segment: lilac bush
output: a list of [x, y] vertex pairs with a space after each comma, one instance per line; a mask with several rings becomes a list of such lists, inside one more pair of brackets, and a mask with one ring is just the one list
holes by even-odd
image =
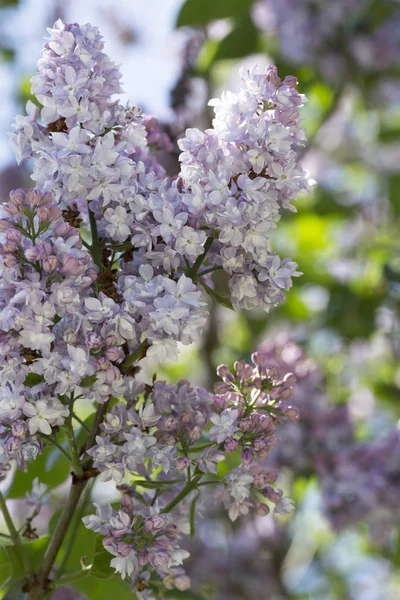
[[[299, 109], [306, 99], [296, 91], [296, 78], [281, 79], [272, 65], [260, 74], [255, 67], [241, 72], [242, 86], [238, 94], [227, 92], [211, 102], [215, 113], [212, 130], [189, 129], [179, 142], [181, 167], [177, 177], [168, 177], [151, 150], [160, 146], [169, 151], [168, 140], [157, 133], [157, 124], [133, 105], [123, 106], [113, 97], [120, 92], [120, 72], [103, 51], [103, 41], [96, 27], [55, 22], [31, 83], [35, 102], [28, 102], [26, 116], [17, 116], [10, 138], [18, 160], [31, 159], [34, 190], [14, 190], [1, 209], [1, 363], [0, 434], [2, 439], [1, 470], [4, 476], [14, 465], [23, 470], [51, 444], [71, 460], [71, 489], [39, 568], [33, 569], [2, 495], [1, 505], [23, 572], [23, 588], [30, 600], [42, 598], [56, 585], [110, 569], [129, 581], [140, 599], [163, 598], [170, 589], [186, 590], [191, 585], [181, 566], [188, 554], [183, 534], [195, 534], [196, 506], [204, 489], [215, 486], [215, 497], [233, 520], [252, 511], [259, 515], [288, 513], [293, 504], [275, 484], [278, 472], [264, 465], [269, 453], [279, 442], [276, 429], [287, 419], [297, 421], [298, 411], [287, 405], [296, 377], [278, 369], [262, 353], [253, 353], [251, 364], [238, 360], [231, 371], [226, 365], [218, 367], [219, 381], [213, 394], [184, 380], [173, 386], [154, 377], [150, 385], [136, 379], [144, 355], [161, 361], [178, 358], [178, 342], [187, 346], [198, 339], [207, 321], [207, 295], [228, 307], [267, 310], [281, 302], [298, 273], [296, 263], [275, 254], [269, 246], [269, 232], [277, 226], [283, 209], [295, 210], [291, 203], [300, 191], [310, 191], [313, 183], [298, 161], [296, 151], [305, 141]], [[99, 505], [82, 518], [86, 527], [101, 536], [93, 565], [82, 562], [82, 571], [63, 576], [56, 561], [88, 480], [113, 481], [120, 494], [119, 504]], [[77, 409], [81, 401], [92, 402], [94, 415], [84, 424]], [[216, 291], [212, 277], [218, 271], [226, 273], [227, 293]], [[45, 493], [38, 482], [31, 498]], [[82, 431], [86, 434], [83, 446], [77, 440]]]

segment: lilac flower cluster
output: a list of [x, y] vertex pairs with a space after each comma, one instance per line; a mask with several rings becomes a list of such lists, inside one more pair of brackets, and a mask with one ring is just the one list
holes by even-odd
[[174, 567], [181, 565], [183, 560], [189, 556], [189, 552], [179, 548], [178, 542], [179, 530], [170, 515], [159, 514], [157, 508], [137, 508], [129, 495], [123, 495], [121, 509], [117, 512], [109, 506], [97, 506], [96, 515], [89, 515], [83, 519], [86, 527], [104, 536], [103, 544], [107, 551], [114, 556], [110, 564], [123, 579], [127, 577], [137, 582], [139, 572], [142, 585], [149, 580], [150, 574], [146, 569], [151, 569], [152, 574], [156, 573], [165, 582], [168, 589], [168, 581], [173, 579], [175, 588], [182, 590], [190, 588], [190, 581], [181, 568], [174, 571]]
[[[142, 118], [138, 108], [124, 108], [111, 98], [119, 89], [119, 72], [102, 51], [103, 43], [97, 29], [90, 26], [66, 25], [59, 21], [50, 32], [50, 41], [45, 45], [31, 89], [43, 108], [28, 104], [28, 116], [17, 118], [10, 138], [19, 159], [34, 157], [33, 179], [41, 190], [51, 190], [57, 202], [70, 208], [74, 206], [86, 224], [90, 216], [95, 220], [100, 243], [112, 251], [114, 259], [124, 258], [115, 286], [125, 300], [124, 309], [135, 321], [138, 340], [145, 335], [152, 347], [149, 352], [163, 359], [174, 354], [175, 340], [187, 343], [196, 340], [206, 320], [200, 289], [210, 290], [212, 271], [222, 268], [228, 273], [232, 300], [235, 306], [268, 308], [283, 299], [282, 292], [291, 286], [291, 276], [297, 273], [295, 264], [288, 259], [282, 260], [267, 249], [269, 231], [278, 224], [280, 207], [287, 208], [300, 190], [310, 189], [311, 182], [298, 163], [294, 147], [305, 142], [304, 130], [299, 125], [299, 108], [306, 99], [295, 90], [297, 81], [289, 76], [282, 82], [272, 66], [262, 75], [253, 70], [242, 73], [243, 88], [239, 94], [227, 94], [214, 103], [216, 115], [213, 129], [204, 133], [191, 128], [180, 142], [182, 167], [179, 179], [165, 178], [164, 172], [151, 155], [152, 132], [147, 139], [146, 127], [154, 130], [154, 123]], [[167, 148], [166, 139], [157, 134], [156, 139]]]
[[[289, 76], [282, 82], [273, 66], [260, 75], [254, 69], [242, 73], [243, 86], [238, 95], [227, 93], [215, 102], [214, 128], [203, 133], [190, 128], [180, 142], [182, 167], [178, 178], [167, 178], [151, 149], [171, 149], [155, 120], [141, 115], [137, 107], [124, 108], [112, 97], [120, 91], [120, 72], [103, 52], [103, 41], [96, 28], [57, 21], [43, 50], [31, 87], [40, 107], [28, 102], [27, 116], [16, 118], [10, 138], [20, 160], [32, 157], [36, 190], [12, 192], [0, 215], [0, 383], [1, 472], [6, 472], [14, 458], [20, 467], [50, 442], [60, 448], [59, 430], [67, 443], [74, 481], [81, 493], [89, 476], [112, 482], [124, 493], [120, 510], [98, 506], [97, 515], [85, 518], [86, 526], [105, 536], [102, 545], [113, 557], [110, 564], [137, 589], [143, 586], [142, 598], [151, 598], [153, 587], [187, 589], [188, 580], [180, 565], [188, 553], [177, 545], [181, 534], [194, 531], [197, 502], [204, 486], [216, 486], [215, 498], [225, 506], [232, 521], [253, 509], [260, 515], [288, 513], [293, 505], [276, 486], [277, 473], [262, 465], [278, 443], [277, 428], [286, 418], [297, 421], [298, 411], [284, 403], [292, 395], [293, 374], [279, 372], [262, 353], [254, 353], [251, 365], [238, 360], [233, 373], [224, 365], [217, 370], [221, 379], [213, 395], [182, 380], [176, 387], [154, 379], [152, 386], [138, 383], [134, 377], [145, 354], [163, 359], [177, 357], [177, 343], [189, 344], [198, 339], [207, 318], [204, 292], [220, 297], [212, 288], [212, 272], [222, 268], [228, 275], [232, 303], [236, 307], [268, 309], [282, 300], [298, 267], [289, 259], [282, 260], [267, 248], [269, 233], [279, 220], [281, 207], [294, 210], [290, 203], [300, 190], [310, 190], [311, 182], [298, 163], [295, 150], [305, 139], [298, 109], [305, 100], [296, 90], [297, 81]], [[74, 403], [82, 398], [94, 401], [96, 415], [85, 444], [79, 448], [71, 419], [80, 422]], [[46, 564], [35, 583], [37, 593], [45, 592], [52, 564]], [[229, 453], [231, 467], [223, 477], [217, 466]]]
[[[164, 530], [175, 526], [173, 540], [190, 529], [188, 519], [191, 505], [199, 500], [201, 486], [216, 485], [215, 496], [218, 503], [222, 501], [232, 521], [252, 508], [262, 517], [270, 512], [269, 503], [274, 504], [274, 514], [287, 514], [292, 508], [291, 500], [283, 496], [283, 492], [273, 486], [279, 474], [263, 466], [268, 454], [280, 442], [275, 430], [285, 417], [297, 420], [297, 410], [281, 405], [292, 393], [293, 375], [288, 373], [281, 379], [276, 368], [267, 365], [263, 355], [255, 353], [252, 366], [238, 360], [233, 373], [225, 366], [219, 367], [218, 374], [224, 379], [216, 385], [216, 394], [212, 395], [182, 380], [176, 387], [157, 380], [151, 389], [136, 384], [129, 402], [115, 404], [100, 427], [104, 431], [96, 439], [96, 443], [88, 452], [93, 459], [93, 467], [100, 471], [99, 479], [105, 481], [113, 480], [125, 494], [122, 500], [122, 511], [117, 514], [110, 508], [98, 507], [97, 517], [91, 516], [84, 518], [86, 526], [107, 536], [102, 544], [115, 558], [112, 563], [122, 574], [131, 577], [134, 585], [145, 576], [143, 569], [149, 563], [153, 568], [159, 563], [159, 576], [164, 577], [165, 569], [175, 565], [176, 544], [164, 541]], [[224, 460], [228, 452], [236, 465], [222, 479], [218, 477], [218, 463]], [[152, 514], [159, 524], [156, 535], [152, 533]], [[123, 520], [122, 533], [118, 533], [118, 526], [112, 524]], [[142, 547], [142, 532], [148, 542]], [[128, 530], [131, 537], [124, 537]]]
[[305, 140], [304, 129], [299, 126], [299, 108], [306, 99], [296, 91], [297, 79], [290, 77], [280, 80], [274, 67], [269, 67], [265, 74], [257, 74], [255, 69], [241, 72], [243, 86], [238, 95], [227, 91], [221, 98], [210, 101], [215, 111], [214, 128], [203, 133], [196, 129], [187, 129], [185, 138], [178, 141], [182, 163], [181, 176], [184, 186], [183, 202], [192, 216], [200, 221], [204, 230], [210, 228], [219, 232], [210, 262], [222, 268], [230, 275], [229, 286], [234, 306], [250, 309], [259, 306], [266, 309], [282, 300], [282, 291], [291, 287], [291, 277], [297, 275], [297, 265], [288, 259], [282, 260], [268, 249], [266, 241], [280, 218], [280, 207], [294, 209], [290, 202], [300, 190], [311, 190], [312, 182], [297, 161], [294, 147], [303, 144]]
[[79, 337], [89, 333], [91, 327], [84, 317], [79, 318], [79, 311], [90, 294], [90, 287], [97, 275], [89, 253], [84, 249], [78, 231], [63, 220], [61, 210], [52, 201], [50, 195], [31, 190], [26, 194], [21, 190], [14, 190], [10, 202], [1, 206], [0, 227], [4, 241], [0, 245], [1, 266], [0, 289], [0, 306], [1, 348], [0, 377], [1, 472], [8, 470], [10, 458], [15, 458], [20, 468], [27, 459], [37, 456], [41, 449], [40, 434], [50, 435], [54, 427], [62, 425], [70, 412], [64, 396], [74, 391], [86, 376], [95, 373], [94, 360], [87, 349], [74, 347]]

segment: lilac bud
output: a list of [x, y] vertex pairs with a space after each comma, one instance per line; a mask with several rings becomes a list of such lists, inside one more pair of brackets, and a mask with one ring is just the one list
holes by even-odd
[[224, 443], [224, 447], [226, 451], [230, 453], [235, 451], [238, 447], [239, 446], [239, 442], [233, 438], [227, 438]]
[[241, 456], [241, 460], [244, 466], [249, 466], [252, 462], [253, 458], [251, 449], [248, 447], [246, 447], [242, 449]]
[[181, 423], [184, 427], [186, 426], [190, 426], [192, 419], [191, 414], [185, 411], [181, 413], [179, 417]]
[[246, 381], [252, 378], [253, 374], [253, 368], [242, 360], [235, 362], [234, 367], [237, 374], [242, 382]]
[[147, 523], [149, 523], [150, 520], [152, 525], [151, 527], [152, 528], [147, 530], [151, 531], [158, 531], [164, 528], [166, 523], [165, 518], [160, 515], [156, 515], [152, 517], [150, 518], [152, 519], [146, 519], [145, 524], [146, 529]]
[[258, 452], [258, 451], [263, 450], [267, 447], [267, 444], [265, 438], [261, 437], [255, 440], [253, 444], [254, 450]]
[[160, 439], [164, 445], [171, 446], [175, 446], [176, 444], [176, 438], [169, 434], [166, 433], [162, 435]]
[[21, 439], [17, 437], [10, 436], [6, 442], [5, 446], [8, 452], [13, 453], [17, 451], [20, 448], [21, 444]]
[[182, 471], [186, 469], [191, 463], [191, 459], [188, 457], [178, 457], [175, 461], [175, 466], [178, 471]]
[[190, 589], [191, 587], [191, 581], [189, 577], [185, 574], [181, 574], [177, 576], [176, 576], [174, 580], [174, 587], [180, 591], [186, 591]]
[[297, 422], [300, 418], [300, 411], [295, 407], [291, 406], [284, 410], [286, 416], [293, 422]]
[[12, 227], [12, 223], [6, 219], [0, 219], [0, 232], [4, 232], [8, 231]]
[[68, 224], [64, 222], [60, 221], [61, 222], [56, 223], [53, 228], [53, 234], [56, 238], [57, 237], [65, 238], [66, 234], [69, 230], [70, 228]]
[[227, 365], [221, 365], [217, 367], [216, 372], [218, 376], [222, 379], [226, 381], [234, 381], [234, 377], [229, 368]]
[[290, 385], [294, 385], [296, 382], [296, 376], [292, 373], [287, 373], [283, 378], [283, 382], [284, 382]]
[[107, 348], [114, 347], [118, 345], [118, 339], [115, 333], [111, 332], [109, 333], [108, 333], [105, 339], [104, 343]]
[[108, 360], [103, 356], [96, 361], [95, 366], [96, 370], [99, 371], [107, 371], [112, 365], [109, 360]]
[[43, 269], [47, 272], [51, 272], [55, 270], [58, 266], [58, 260], [56, 256], [51, 255], [44, 259], [43, 264]]
[[37, 190], [33, 189], [30, 189], [27, 193], [25, 198], [25, 202], [31, 207], [29, 208], [33, 208], [37, 206], [41, 203], [42, 199], [41, 193]]
[[293, 394], [293, 388], [289, 387], [283, 387], [279, 389], [277, 396], [281, 400], [286, 400], [290, 398]]
[[26, 433], [27, 429], [27, 426], [25, 422], [21, 421], [14, 421], [11, 426], [12, 435], [15, 437], [24, 437]]
[[32, 247], [25, 250], [24, 254], [27, 260], [32, 262], [33, 261], [37, 260], [39, 255], [38, 250], [35, 246]]
[[284, 85], [286, 85], [291, 88], [295, 88], [296, 87], [298, 83], [298, 79], [296, 77], [289, 75], [290, 76], [286, 76], [283, 82]]
[[221, 381], [214, 383], [214, 392], [217, 394], [224, 394], [230, 391], [230, 385], [227, 383]]
[[19, 188], [18, 189], [12, 190], [9, 195], [12, 202], [15, 206], [23, 206], [25, 203], [25, 193], [23, 189]]
[[69, 275], [79, 275], [82, 271], [82, 263], [76, 257], [69, 255], [64, 255], [63, 260], [62, 273]]
[[270, 436], [266, 441], [266, 448], [270, 451], [276, 447], [279, 443], [280, 442], [280, 438], [277, 436]]
[[124, 557], [128, 556], [132, 548], [130, 545], [124, 542], [119, 542], [117, 545], [117, 550], [119, 555]]
[[265, 355], [261, 352], [255, 352], [251, 355], [251, 359], [254, 365], [258, 367], [263, 366], [265, 362]]
[[282, 496], [282, 492], [280, 490], [276, 490], [270, 486], [266, 486], [262, 491], [263, 495], [268, 499], [274, 503], [278, 503]]
[[6, 240], [11, 243], [16, 244], [20, 244], [22, 239], [22, 235], [20, 231], [15, 229], [7, 229], [6, 234]]
[[270, 512], [270, 510], [267, 504], [256, 502], [255, 505], [256, 512], [258, 516], [265, 516], [269, 514]]
[[228, 407], [228, 402], [227, 398], [223, 395], [215, 395], [213, 401], [215, 407], [218, 412], [221, 411], [221, 412], [226, 408]]
[[15, 266], [18, 262], [17, 258], [12, 254], [5, 254], [3, 257], [3, 261], [5, 266], [9, 268], [11, 268]]
[[104, 354], [107, 359], [112, 362], [116, 362], [122, 359], [123, 357], [123, 352], [121, 348], [115, 347], [110, 347], [112, 348], [107, 348], [107, 349]]
[[127, 514], [131, 514], [133, 511], [134, 506], [133, 503], [132, 497], [128, 494], [124, 494], [122, 497], [121, 502], [121, 510]]
[[196, 426], [189, 430], [189, 437], [192, 443], [193, 442], [198, 441], [201, 437], [202, 431], [200, 427]]
[[248, 418], [244, 418], [239, 421], [239, 428], [244, 432], [248, 432], [252, 430], [253, 429], [251, 420]]

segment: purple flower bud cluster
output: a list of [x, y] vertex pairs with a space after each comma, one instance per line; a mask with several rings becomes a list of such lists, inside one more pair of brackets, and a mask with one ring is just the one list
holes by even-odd
[[[96, 438], [96, 443], [88, 452], [93, 459], [93, 467], [100, 471], [99, 479], [105, 481], [113, 480], [125, 494], [121, 506], [135, 504], [132, 514], [145, 516], [143, 504], [150, 508], [155, 507], [160, 520], [173, 518], [180, 533], [188, 533], [188, 522], [191, 503], [198, 501], [200, 491], [199, 484], [216, 486], [215, 496], [218, 503], [222, 502], [232, 521], [253, 509], [262, 517], [270, 512], [269, 504], [274, 504], [274, 514], [287, 514], [292, 508], [291, 500], [283, 495], [283, 491], [274, 487], [278, 473], [262, 466], [269, 453], [279, 442], [276, 432], [277, 426], [288, 416], [293, 419], [292, 410], [282, 404], [292, 393], [293, 375], [287, 373], [281, 380], [277, 369], [269, 365], [259, 352], [252, 356], [253, 365], [238, 360], [232, 373], [225, 364], [217, 369], [222, 381], [216, 384], [216, 394], [212, 395], [200, 388], [194, 388], [185, 380], [174, 386], [157, 380], [150, 388], [134, 383], [129, 402], [115, 404], [101, 426], [103, 433]], [[143, 561], [138, 563], [136, 555], [138, 547], [133, 539], [129, 551], [126, 545], [121, 545], [124, 560], [120, 557], [118, 547], [106, 538], [104, 542], [106, 549], [122, 560], [111, 563], [122, 573], [133, 577], [133, 581], [142, 576]], [[103, 507], [96, 517], [85, 517], [85, 524], [93, 530], [103, 517], [103, 529], [94, 529], [109, 536], [111, 515], [101, 517]], [[224, 460], [229, 453], [236, 464], [223, 479], [218, 477], [218, 463]], [[146, 547], [146, 560], [152, 564], [149, 554], [150, 550]], [[127, 522], [133, 520], [123, 516]], [[179, 505], [173, 498], [180, 499]]]
[[97, 506], [96, 515], [89, 515], [83, 519], [86, 527], [104, 536], [103, 543], [106, 550], [114, 556], [110, 564], [123, 579], [127, 577], [132, 580], [134, 589], [139, 579], [147, 581], [150, 575], [156, 574], [163, 580], [173, 579], [174, 586], [182, 590], [190, 588], [190, 579], [183, 575], [183, 569], [178, 578], [174, 568], [182, 564], [183, 560], [189, 556], [189, 552], [180, 548], [178, 542], [180, 531], [170, 515], [160, 514], [156, 507], [144, 508], [135, 507], [129, 495], [124, 495], [122, 501], [121, 509], [117, 511], [110, 506]]

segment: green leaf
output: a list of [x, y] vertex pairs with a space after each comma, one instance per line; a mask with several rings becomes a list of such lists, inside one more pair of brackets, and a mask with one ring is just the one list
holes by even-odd
[[26, 386], [31, 388], [43, 382], [45, 380], [44, 379], [43, 375], [38, 374], [34, 373], [29, 373], [26, 378], [24, 384]]
[[93, 562], [90, 572], [91, 575], [99, 579], [107, 579], [111, 577], [115, 574], [115, 570], [110, 566], [111, 558], [112, 558], [109, 552], [107, 552], [102, 543], [103, 536], [98, 535], [95, 542]]
[[[0, 550], [0, 586], [6, 582], [11, 572], [13, 581], [23, 580], [26, 575], [17, 553], [15, 547], [10, 545], [11, 546], [3, 546]], [[23, 544], [25, 552], [28, 556], [34, 570], [37, 570], [41, 565], [46, 548], [50, 539], [50, 536], [44, 536], [33, 541], [28, 541]]]
[[240, 16], [240, 15], [249, 11], [254, 0], [187, 0], [182, 7], [177, 19], [176, 27], [189, 26], [204, 25], [214, 20]]
[[238, 19], [232, 31], [224, 38], [220, 42], [216, 52], [213, 57], [213, 62], [220, 60], [241, 58], [242, 57], [257, 52], [258, 48], [258, 33], [256, 28], [250, 15], [246, 14], [242, 18]]
[[93, 375], [89, 375], [83, 378], [80, 383], [80, 387], [84, 388], [88, 388], [89, 387], [95, 383], [97, 379], [97, 377], [94, 373]]
[[131, 586], [127, 581], [122, 580], [120, 576], [116, 575], [108, 579], [100, 579], [89, 575], [74, 582], [73, 586], [85, 594], [89, 599], [104, 600], [110, 600], [110, 598], [116, 598], [119, 600], [134, 600], [138, 597], [132, 591]]
[[200, 490], [196, 495], [191, 503], [190, 508], [190, 537], [193, 538], [195, 534], [196, 516], [196, 503], [200, 496]]
[[224, 297], [214, 290], [207, 285], [204, 281], [200, 280], [199, 281], [204, 288], [208, 295], [211, 297], [216, 301], [223, 306], [232, 310], [234, 310], [231, 302], [228, 298]]

